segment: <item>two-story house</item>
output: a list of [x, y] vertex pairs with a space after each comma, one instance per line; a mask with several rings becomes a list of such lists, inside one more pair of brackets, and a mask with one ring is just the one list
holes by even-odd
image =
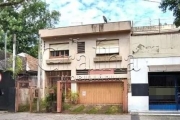
[[128, 72], [127, 67], [129, 61], [125, 61], [128, 57], [129, 53], [130, 36], [131, 28], [131, 21], [120, 21], [122, 22], [117, 22], [94, 24], [75, 26], [63, 27], [52, 29], [48, 29], [40, 30], [39, 33], [42, 40], [42, 65], [43, 73], [42, 71], [43, 89], [43, 96], [45, 93], [45, 89], [52, 86], [57, 84], [57, 81], [66, 81], [63, 86], [66, 95], [68, 90], [79, 93], [79, 98], [78, 103], [83, 104], [118, 104], [123, 106], [124, 111], [127, 111], [127, 103], [128, 81]]

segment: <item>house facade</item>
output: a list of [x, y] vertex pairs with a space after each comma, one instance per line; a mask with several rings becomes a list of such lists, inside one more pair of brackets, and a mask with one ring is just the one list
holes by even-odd
[[180, 109], [180, 101], [179, 97], [180, 89], [180, 47], [180, 40], [179, 42], [180, 35], [179, 30], [175, 29], [170, 30], [158, 32], [150, 33], [145, 32], [143, 33], [134, 34], [131, 36], [130, 47], [130, 53], [132, 56], [130, 61], [131, 65], [131, 69], [135, 69], [130, 72], [131, 80], [131, 90], [128, 94], [128, 111], [138, 111], [161, 110], [171, 110], [169, 111], [175, 110], [175, 111]]
[[47, 88], [57, 85], [57, 81], [69, 81], [64, 83], [63, 88], [66, 95], [68, 90], [79, 93], [79, 98], [78, 103], [83, 104], [119, 104], [123, 106], [124, 111], [127, 111], [127, 97], [129, 76], [127, 68], [129, 60], [127, 60], [129, 53], [130, 38], [131, 28], [131, 21], [120, 21], [122, 22], [117, 22], [86, 25], [74, 26], [51, 29], [40, 30], [39, 32], [42, 42], [42, 65], [43, 95], [44, 96]]

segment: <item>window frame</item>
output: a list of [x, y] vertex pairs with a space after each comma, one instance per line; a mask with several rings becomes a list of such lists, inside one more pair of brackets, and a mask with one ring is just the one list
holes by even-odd
[[[52, 58], [68, 58], [69, 56], [69, 49], [67, 50], [56, 50], [50, 51], [49, 49], [49, 56], [50, 60]], [[51, 45], [64, 44], [69, 44], [69, 42], [66, 42], [62, 43], [57, 43], [49, 44], [49, 47]], [[68, 53], [67, 57], [65, 54], [67, 51]], [[64, 55], [61, 55], [61, 51], [62, 53], [63, 51]], [[53, 53], [54, 55], [55, 56], [52, 55]], [[55, 55], [59, 54], [58, 55], [58, 56]], [[52, 47], [52, 49], [53, 49], [53, 48]]]
[[[95, 52], [96, 56], [100, 56], [111, 55], [119, 55], [120, 51], [119, 44], [119, 39], [108, 39], [106, 40], [96, 40], [96, 51]], [[97, 53], [97, 49], [98, 45], [97, 43], [101, 41], [114, 41], [117, 40], [118, 42], [118, 52], [110, 53], [104, 52], [106, 53]]]
[[[77, 42], [77, 54], [81, 54], [85, 53], [86, 45], [85, 47], [85, 42], [83, 41], [79, 41], [81, 42]], [[78, 43], [84, 43], [84, 52], [78, 52]]]

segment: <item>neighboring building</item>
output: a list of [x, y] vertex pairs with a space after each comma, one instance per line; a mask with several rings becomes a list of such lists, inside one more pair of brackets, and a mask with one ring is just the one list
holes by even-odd
[[[37, 67], [38, 69], [37, 59], [25, 53], [21, 53], [17, 55], [22, 61], [22, 72], [18, 74], [16, 80], [14, 80], [12, 76], [13, 76], [12, 72], [8, 71], [11, 67], [12, 69], [12, 55], [11, 53], [7, 53], [7, 58], [5, 61], [5, 56], [4, 51], [0, 51], [0, 110], [16, 111], [15, 110], [15, 102], [18, 102], [15, 100], [18, 96], [19, 102], [21, 104], [27, 104], [27, 103], [29, 100], [29, 86], [25, 86], [24, 88], [20, 89], [16, 89], [15, 81], [16, 83], [20, 80], [31, 81], [32, 83], [32, 85], [36, 86], [37, 80]], [[18, 90], [18, 95], [16, 95], [16, 94]]]
[[43, 83], [43, 96], [45, 96], [45, 88], [50, 87], [56, 84], [58, 80], [64, 81], [62, 76], [67, 76], [68, 80], [74, 83], [64, 85], [65, 89], [65, 93], [69, 89], [74, 92], [79, 92], [79, 104], [123, 104], [124, 111], [127, 111], [127, 89], [128, 71], [127, 69], [128, 61], [124, 60], [127, 59], [129, 54], [129, 47], [131, 27], [131, 22], [127, 21], [120, 21], [122, 22], [117, 22], [86, 25], [56, 28], [57, 29], [50, 29], [40, 30], [39, 33], [42, 40], [42, 67], [43, 71], [42, 75]]
[[179, 98], [180, 88], [180, 34], [178, 28], [162, 32], [157, 31], [153, 33], [145, 32], [141, 32], [132, 34], [130, 44], [130, 54], [134, 55], [131, 61], [131, 69], [134, 69], [138, 71], [131, 71], [131, 90], [128, 96], [128, 111], [138, 111], [161, 110], [180, 110], [180, 100]]
[[[34, 76], [33, 75], [37, 76], [38, 64], [38, 59], [37, 59], [26, 53], [21, 53], [17, 55], [22, 61], [22, 73], [19, 74], [22, 75], [30, 75]], [[7, 53], [7, 55], [6, 66], [5, 63], [4, 51], [0, 51], [0, 59], [1, 57], [0, 62], [0, 70], [4, 70], [4, 71], [9, 68], [12, 68], [12, 63], [10, 59], [13, 57], [11, 57], [12, 55], [11, 53]]]

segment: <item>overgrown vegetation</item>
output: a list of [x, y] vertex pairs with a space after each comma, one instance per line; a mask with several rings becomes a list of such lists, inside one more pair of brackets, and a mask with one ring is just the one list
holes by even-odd
[[[15, 66], [16, 64], [15, 68], [15, 72], [13, 73], [15, 77], [20, 73], [23, 71], [23, 63], [22, 59], [18, 56], [16, 56], [15, 61], [16, 59], [16, 63]], [[7, 64], [7, 69], [5, 70], [13, 72], [12, 63], [13, 65], [13, 56], [11, 56], [8, 60], [7, 62], [8, 66]]]
[[85, 106], [83, 105], [81, 105], [71, 111], [74, 113], [81, 113], [85, 108]]
[[54, 109], [58, 108], [56, 107], [57, 103], [56, 100], [57, 102], [57, 87], [55, 86], [52, 87], [47, 90], [53, 90], [54, 93], [48, 93], [46, 96], [44, 102], [43, 100], [44, 104], [43, 104], [46, 110], [46, 112], [50, 112], [57, 111]]
[[89, 114], [94, 114], [98, 113], [98, 110], [100, 110], [96, 107], [94, 107], [86, 112]]
[[73, 104], [77, 104], [79, 96], [79, 94], [75, 92], [71, 92], [71, 101]]
[[64, 103], [63, 106], [63, 110], [69, 110], [72, 106], [72, 105], [68, 103]]
[[119, 113], [119, 109], [120, 110], [118, 106], [110, 106], [106, 111], [105, 113], [108, 114], [114, 114]]

